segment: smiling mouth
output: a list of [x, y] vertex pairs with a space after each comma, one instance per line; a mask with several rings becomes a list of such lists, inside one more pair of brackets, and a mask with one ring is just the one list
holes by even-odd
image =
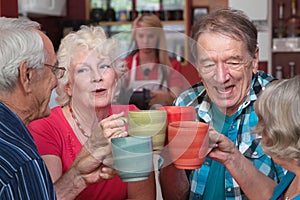
[[222, 87], [224, 88], [216, 87], [216, 91], [220, 94], [224, 95], [228, 94], [232, 92], [234, 86], [227, 86], [229, 87], [224, 87], [226, 88]]

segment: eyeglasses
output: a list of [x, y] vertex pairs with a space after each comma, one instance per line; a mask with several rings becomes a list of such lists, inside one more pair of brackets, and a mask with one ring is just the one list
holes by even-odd
[[57, 67], [58, 63], [57, 63], [54, 65], [46, 64], [46, 63], [44, 64], [45, 66], [50, 68], [52, 72], [56, 77], [58, 79], [62, 78], [66, 70], [64, 67]]

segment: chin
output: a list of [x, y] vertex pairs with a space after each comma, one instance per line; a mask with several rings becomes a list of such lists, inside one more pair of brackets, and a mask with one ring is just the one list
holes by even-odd
[[112, 102], [108, 101], [99, 101], [95, 103], [95, 108], [103, 108], [111, 106]]

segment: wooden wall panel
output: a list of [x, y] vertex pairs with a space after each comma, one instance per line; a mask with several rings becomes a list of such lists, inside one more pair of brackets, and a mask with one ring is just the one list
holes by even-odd
[[18, 17], [18, 1], [16, 0], [0, 0], [0, 16], [11, 17]]
[[228, 0], [192, 0], [192, 7], [209, 7], [209, 9], [210, 11], [221, 8], [224, 8], [228, 7]]

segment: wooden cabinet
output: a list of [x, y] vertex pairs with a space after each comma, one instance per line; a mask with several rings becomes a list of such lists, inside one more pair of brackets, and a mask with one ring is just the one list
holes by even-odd
[[[276, 68], [281, 65], [282, 69], [282, 78], [290, 78], [292, 73], [296, 74], [300, 74], [300, 36], [293, 38], [277, 38], [275, 31], [278, 24], [279, 7], [279, 3], [282, 2], [284, 3], [284, 20], [287, 20], [291, 13], [291, 0], [269, 0], [268, 3], [269, 11], [268, 9], [269, 15], [269, 37], [271, 41], [270, 44], [270, 48], [268, 68], [268, 72], [275, 76], [276, 76]], [[297, 0], [297, 12], [300, 17], [300, 1]], [[296, 65], [293, 67], [289, 67], [293, 63]], [[290, 71], [294, 69], [294, 72]]]
[[11, 17], [18, 17], [18, 1], [16, 0], [9, 0], [11, 1], [4, 0], [0, 0], [0, 16]]

